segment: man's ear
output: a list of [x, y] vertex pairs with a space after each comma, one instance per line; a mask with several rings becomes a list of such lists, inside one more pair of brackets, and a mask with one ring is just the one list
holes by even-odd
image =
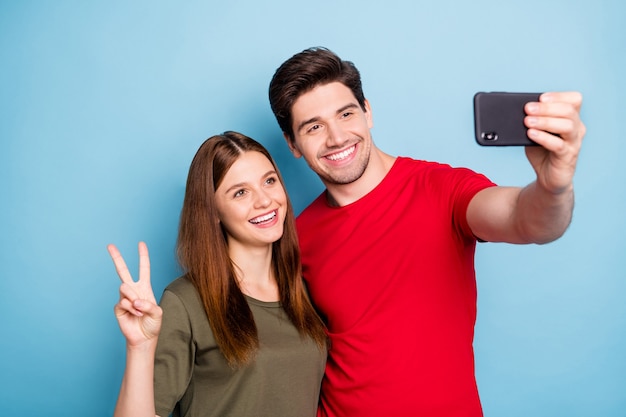
[[373, 121], [373, 118], [371, 108], [369, 101], [366, 98], [364, 102], [365, 106], [365, 116], [368, 123], [368, 128], [372, 129], [374, 125]]
[[283, 132], [284, 139], [286, 140], [287, 144], [288, 145], [291, 152], [294, 156], [295, 158], [299, 158], [302, 157], [302, 153], [297, 149], [295, 142], [295, 140], [285, 132]]

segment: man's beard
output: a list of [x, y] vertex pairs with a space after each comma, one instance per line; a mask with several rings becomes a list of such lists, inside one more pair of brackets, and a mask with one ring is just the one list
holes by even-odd
[[369, 161], [369, 153], [363, 161], [359, 161], [358, 165], [353, 168], [348, 172], [324, 172], [320, 175], [325, 183], [335, 185], [345, 185], [350, 184], [356, 181], [362, 177], [368, 165]]

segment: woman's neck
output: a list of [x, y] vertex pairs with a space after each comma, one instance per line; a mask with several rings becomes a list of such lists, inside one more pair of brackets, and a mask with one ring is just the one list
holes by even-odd
[[251, 297], [261, 301], [278, 301], [280, 298], [277, 285], [272, 266], [272, 248], [269, 244], [267, 248], [262, 247], [256, 248], [238, 248], [229, 247], [229, 254], [233, 263], [239, 286], [242, 292]]

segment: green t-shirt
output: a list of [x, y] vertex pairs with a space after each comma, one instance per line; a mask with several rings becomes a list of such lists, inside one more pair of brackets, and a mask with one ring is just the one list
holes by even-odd
[[163, 322], [158, 341], [155, 362], [155, 403], [157, 416], [166, 417], [172, 414], [176, 417], [241, 416], [304, 417], [316, 415], [321, 381], [326, 360], [326, 352], [321, 350], [312, 339], [302, 337], [288, 319], [279, 302], [264, 302], [247, 297], [258, 331], [260, 347], [252, 364], [236, 370], [229, 367], [216, 343], [198, 293], [191, 282], [183, 277], [174, 281], [165, 289], [160, 304], [163, 309]]

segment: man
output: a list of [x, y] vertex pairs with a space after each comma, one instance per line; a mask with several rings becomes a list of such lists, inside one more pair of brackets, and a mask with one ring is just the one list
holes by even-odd
[[473, 340], [476, 311], [476, 285], [473, 261], [476, 241], [523, 243], [547, 243], [561, 236], [570, 223], [574, 200], [572, 180], [585, 129], [579, 117], [582, 99], [580, 93], [547, 93], [525, 107], [528, 136], [541, 146], [525, 148], [527, 156], [536, 173], [536, 180], [524, 188], [497, 186], [486, 178], [467, 169], [388, 155], [375, 146], [370, 133], [373, 123], [370, 105], [364, 96], [357, 67], [324, 48], [311, 48], [293, 56], [278, 68], [270, 84], [269, 93], [272, 109], [294, 156], [303, 157], [327, 188], [297, 219], [304, 274], [312, 298], [327, 323], [331, 343], [318, 416], [482, 416], [474, 373]]

